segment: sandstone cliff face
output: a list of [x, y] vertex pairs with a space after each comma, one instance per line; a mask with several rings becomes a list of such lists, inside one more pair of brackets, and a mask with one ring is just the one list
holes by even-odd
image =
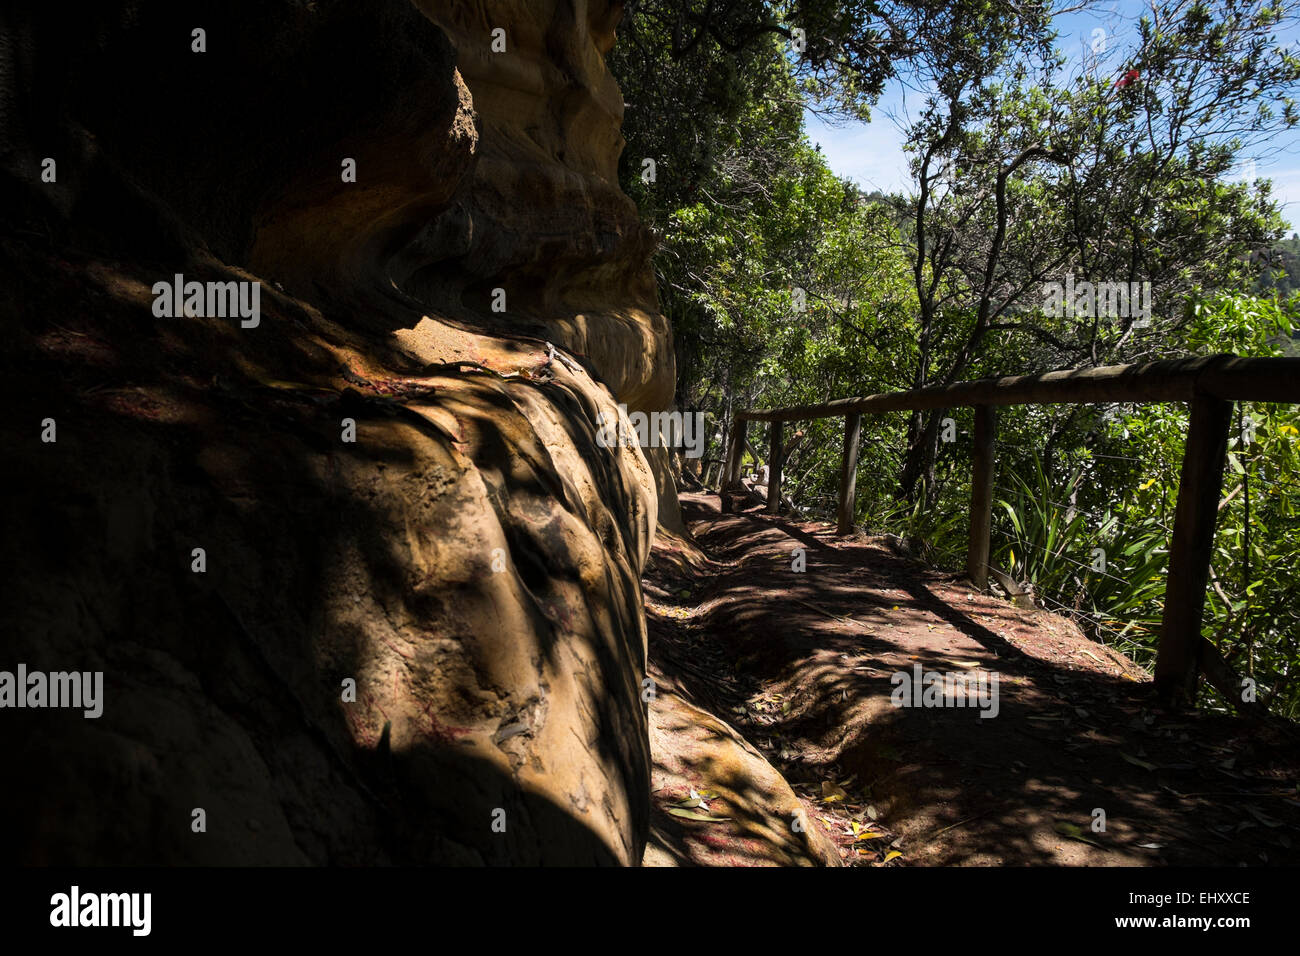
[[[4, 442], [21, 487], [3, 509], [7, 588], [0, 668], [104, 671], [104, 716], [49, 710], [0, 711], [0, 760], [23, 780], [0, 795], [3, 844], [19, 861], [47, 863], [639, 862], [648, 826], [649, 755], [644, 701], [645, 633], [639, 578], [658, 520], [676, 521], [675, 496], [659, 454], [597, 443], [598, 415], [670, 405], [673, 354], [647, 262], [651, 244], [615, 180], [622, 98], [603, 65], [619, 10], [604, 0], [407, 0], [177, 4], [108, 2], [90, 19], [38, 2], [0, 14], [0, 197], [14, 213], [0, 234], [0, 312], [6, 329]], [[179, 273], [195, 281], [261, 281], [261, 320], [154, 316], [152, 286]], [[43, 158], [57, 159], [57, 180], [41, 181]], [[206, 810], [207, 832], [192, 831], [194, 809]], [[40, 440], [45, 419], [56, 422], [57, 442]], [[356, 183], [342, 181], [343, 160], [355, 160]], [[193, 29], [203, 28], [207, 52], [193, 52]], [[504, 29], [506, 52], [491, 51], [495, 29]]]

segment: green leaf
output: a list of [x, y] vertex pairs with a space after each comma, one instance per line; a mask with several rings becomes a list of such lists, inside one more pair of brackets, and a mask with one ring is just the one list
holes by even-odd
[[1057, 821], [1054, 826], [1055, 831], [1067, 837], [1090, 845], [1100, 849], [1104, 849], [1101, 845], [1088, 837], [1084, 835], [1085, 831], [1077, 825], [1062, 821]]

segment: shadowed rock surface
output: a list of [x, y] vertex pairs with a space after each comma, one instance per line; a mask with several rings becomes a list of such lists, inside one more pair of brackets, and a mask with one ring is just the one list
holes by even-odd
[[[646, 656], [640, 577], [658, 521], [679, 522], [665, 456], [597, 443], [597, 415], [670, 407], [674, 377], [671, 344], [647, 263], [652, 244], [616, 183], [622, 99], [604, 64], [619, 6], [601, 0], [302, 2], [145, 3], [101, 3], [92, 14], [60, 3], [24, 3], [0, 13], [0, 246], [6, 470], [16, 482], [3, 511], [5, 614], [0, 669], [105, 671], [105, 703], [99, 720], [61, 709], [0, 712], [0, 765], [22, 782], [0, 792], [5, 859], [40, 864], [637, 863], [648, 835], [650, 758], [641, 688]], [[260, 281], [261, 320], [154, 316], [154, 282]], [[193, 809], [206, 810], [207, 833], [191, 832]], [[505, 29], [506, 52], [492, 53], [492, 29]], [[42, 182], [43, 158], [56, 159], [57, 180]], [[341, 179], [344, 159], [356, 160], [356, 183]], [[344, 680], [356, 680], [356, 703], [341, 700]], [[41, 441], [44, 420], [55, 420], [57, 442]], [[192, 52], [194, 28], [205, 30], [206, 52]], [[494, 289], [505, 290], [506, 311], [493, 312]]]

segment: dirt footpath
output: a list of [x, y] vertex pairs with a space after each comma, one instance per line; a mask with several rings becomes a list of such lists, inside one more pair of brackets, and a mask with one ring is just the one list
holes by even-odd
[[[681, 504], [693, 539], [661, 539], [644, 582], [650, 633], [651, 674], [660, 692], [651, 710], [655, 815], [647, 864], [780, 864], [915, 865], [1259, 865], [1300, 863], [1300, 737], [1293, 726], [1266, 726], [1214, 715], [1167, 714], [1155, 708], [1146, 671], [1053, 614], [1016, 607], [864, 538], [837, 539], [829, 525], [795, 523], [754, 512], [722, 516], [716, 495], [685, 495]], [[972, 691], [938, 698], [920, 693], [929, 673], [969, 679]], [[900, 673], [923, 676], [912, 706], [898, 706]]]

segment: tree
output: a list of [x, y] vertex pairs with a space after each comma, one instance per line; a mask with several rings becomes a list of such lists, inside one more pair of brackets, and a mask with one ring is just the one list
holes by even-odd
[[[975, 70], [959, 74], [946, 56], [920, 56], [918, 73], [935, 91], [907, 135], [917, 187], [910, 254], [919, 303], [919, 350], [913, 385], [948, 384], [978, 371], [999, 371], [998, 350], [986, 348], [991, 333], [1031, 337], [1041, 367], [1083, 366], [1168, 353], [1184, 312], [1182, 304], [1195, 290], [1237, 284], [1250, 273], [1249, 255], [1279, 237], [1282, 224], [1266, 182], [1228, 184], [1222, 180], [1242, 153], [1297, 120], [1290, 97], [1300, 79], [1300, 63], [1275, 41], [1283, 14], [1277, 5], [1252, 10], [1240, 3], [1173, 2], [1154, 4], [1139, 23], [1140, 43], [1088, 62], [1076, 76], [1059, 80], [1066, 61], [1046, 44], [1051, 34], [1018, 36], [974, 62]], [[1052, 317], [1044, 307], [1043, 287], [1067, 274], [1083, 281], [1149, 282], [1159, 308], [1149, 328], [1133, 314], [1115, 317], [1069, 307]], [[932, 487], [937, 414], [913, 416], [899, 491], [912, 501], [923, 478]]]
[[[786, 340], [770, 331], [778, 314], [788, 323], [793, 288], [809, 289], [816, 230], [833, 236], [852, 211], [865, 205], [856, 190], [837, 183], [801, 133], [804, 107], [861, 118], [900, 65], [923, 49], [942, 50], [959, 68], [983, 55], [987, 30], [1002, 38], [1015, 34], [1025, 17], [1010, 2], [947, 4], [928, 2], [877, 3], [806, 0], [783, 4], [753, 0], [634, 0], [628, 4], [610, 64], [624, 91], [626, 147], [619, 170], [622, 187], [638, 203], [643, 219], [663, 240], [655, 261], [663, 311], [671, 320], [678, 355], [679, 395], [684, 402], [720, 387], [719, 410], [726, 420], [734, 403], [743, 398], [771, 342]], [[842, 289], [819, 288], [817, 306], [824, 309], [843, 299], [861, 305], [868, 297], [850, 294], [872, 270], [850, 277], [841, 265]], [[801, 228], [774, 202], [779, 194], [803, 203]], [[906, 327], [895, 296], [890, 312], [899, 333]], [[859, 360], [878, 332], [859, 327], [865, 337]], [[839, 380], [841, 386], [863, 381], [862, 375]], [[952, 9], [980, 11], [963, 19]], [[797, 185], [812, 175], [820, 185]]]

